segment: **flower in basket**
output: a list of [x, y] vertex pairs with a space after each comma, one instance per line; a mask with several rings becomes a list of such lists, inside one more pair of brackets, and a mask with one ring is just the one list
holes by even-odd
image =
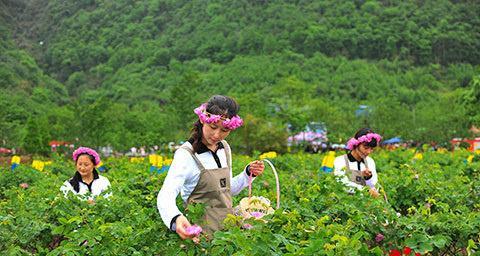
[[249, 198], [247, 197], [242, 199], [237, 207], [235, 207], [235, 214], [242, 217], [246, 219], [249, 218], [254, 218], [259, 219], [266, 215], [272, 214], [275, 210], [269, 205], [271, 205], [270, 201], [266, 198], [262, 197], [253, 196]]
[[264, 215], [264, 213], [263, 212], [253, 211], [255, 212], [250, 212], [250, 215], [253, 217], [258, 219], [263, 217]]

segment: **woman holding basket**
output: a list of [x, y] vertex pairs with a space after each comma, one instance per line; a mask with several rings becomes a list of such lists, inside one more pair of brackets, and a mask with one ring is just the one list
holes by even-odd
[[241, 173], [234, 177], [232, 175], [231, 153], [229, 144], [224, 140], [231, 132], [243, 125], [242, 119], [238, 116], [239, 106], [231, 97], [217, 95], [210, 98], [208, 102], [195, 109], [194, 113], [198, 115], [198, 120], [194, 123], [190, 139], [186, 142], [176, 151], [167, 176], [157, 198], [157, 206], [164, 224], [175, 232], [183, 239], [195, 238], [199, 232], [191, 232], [192, 226], [188, 219], [180, 212], [176, 204], [176, 198], [180, 192], [183, 201], [186, 205], [194, 203], [205, 203], [205, 211], [203, 228], [207, 233], [211, 233], [222, 228], [223, 221], [227, 214], [233, 213], [232, 202], [232, 195], [238, 195], [249, 183], [249, 176], [257, 176], [263, 173], [264, 165], [262, 161], [252, 161]]

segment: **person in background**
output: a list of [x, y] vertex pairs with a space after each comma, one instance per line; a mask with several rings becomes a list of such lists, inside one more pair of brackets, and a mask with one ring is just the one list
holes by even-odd
[[243, 121], [237, 114], [239, 110], [239, 106], [231, 97], [217, 95], [210, 98], [208, 102], [195, 109], [194, 113], [198, 115], [198, 120], [194, 123], [190, 139], [181, 146], [175, 153], [169, 171], [157, 198], [157, 207], [164, 223], [169, 229], [175, 232], [183, 239], [189, 239], [198, 240], [198, 233], [192, 233], [188, 231], [193, 227], [187, 218], [181, 213], [176, 204], [176, 198], [180, 192], [183, 201], [186, 205], [194, 203], [205, 203], [205, 211], [203, 229], [207, 235], [222, 228], [223, 221], [227, 214], [233, 214], [232, 201], [232, 195], [238, 195], [249, 183], [249, 179], [263, 173], [264, 166], [262, 161], [253, 161], [239, 174], [232, 178], [232, 156], [229, 144], [224, 140], [231, 132], [243, 125]]
[[349, 192], [353, 193], [354, 189], [358, 189], [360, 190], [367, 186], [371, 195], [374, 197], [379, 197], [379, 192], [375, 186], [378, 181], [375, 162], [369, 155], [380, 142], [382, 137], [368, 128], [362, 128], [356, 132], [353, 138], [348, 141], [346, 148], [350, 151], [346, 154], [336, 157], [334, 161], [334, 175], [336, 175], [340, 181], [350, 188]]
[[[99, 195], [110, 187], [110, 182], [106, 177], [99, 175], [95, 167], [100, 163], [100, 157], [96, 151], [90, 148], [84, 147], [80, 147], [73, 152], [73, 160], [75, 161], [76, 171], [72, 178], [64, 182], [60, 189], [64, 194], [66, 196], [70, 192], [76, 195], [83, 195], [88, 196], [88, 203], [94, 203], [94, 197]], [[110, 193], [104, 195], [104, 197], [108, 197], [112, 194]]]

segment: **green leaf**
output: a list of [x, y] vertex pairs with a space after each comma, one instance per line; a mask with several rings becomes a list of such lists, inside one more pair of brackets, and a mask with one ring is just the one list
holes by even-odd
[[441, 248], [443, 248], [447, 242], [447, 240], [444, 236], [440, 235], [438, 235], [433, 237], [433, 243], [436, 247]]
[[379, 256], [384, 255], [384, 253], [381, 248], [379, 248], [378, 246], [376, 247], [372, 250], [371, 251], [373, 254]]
[[64, 232], [65, 228], [64, 226], [57, 226], [52, 229], [52, 234], [62, 234]]

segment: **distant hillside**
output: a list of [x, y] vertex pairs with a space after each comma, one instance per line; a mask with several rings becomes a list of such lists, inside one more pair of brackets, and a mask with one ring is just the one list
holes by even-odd
[[[49, 70], [64, 78], [76, 71], [87, 71], [98, 64], [107, 63], [114, 68], [135, 61], [143, 61], [148, 58], [158, 65], [166, 64], [173, 58], [181, 61], [203, 58], [222, 63], [228, 62], [238, 55], [260, 55], [289, 50], [309, 57], [318, 52], [331, 56], [344, 56], [348, 58], [406, 60], [416, 64], [438, 63], [442, 64], [459, 63], [479, 64], [480, 56], [480, 6], [474, 2], [425, 1], [226, 1], [58, 1], [32, 0], [26, 2], [25, 12], [17, 20], [29, 21], [36, 16], [33, 26], [21, 27], [31, 36], [37, 36], [36, 40], [45, 42], [45, 61]], [[135, 51], [140, 43], [143, 49], [141, 53]], [[129, 59], [124, 55], [128, 53], [133, 54]]]
[[[12, 96], [39, 86], [55, 92], [39, 104], [50, 109], [58, 109], [69, 122], [60, 122], [54, 131], [49, 125], [55, 113], [45, 114], [44, 137], [67, 140], [77, 139], [89, 145], [111, 144], [118, 148], [185, 139], [193, 119], [192, 109], [213, 94], [220, 93], [232, 95], [239, 100], [250, 127], [234, 133], [232, 139], [246, 151], [274, 149], [283, 150], [287, 123], [297, 131], [310, 121], [326, 121], [332, 140], [343, 140], [359, 127], [369, 125], [388, 137], [397, 135], [421, 141], [445, 141], [454, 136], [465, 136], [469, 126], [480, 120], [471, 116], [477, 109], [477, 96], [480, 92], [475, 86], [479, 74], [480, 52], [480, 5], [472, 1], [166, 1], [22, 0], [1, 2], [9, 11], [1, 22], [11, 36], [2, 38], [1, 45], [7, 45], [11, 56], [1, 63], [0, 76], [10, 79], [0, 86]], [[19, 140], [20, 135], [12, 136], [14, 129], [9, 127], [2, 135], [7, 144], [25, 146], [31, 142]], [[354, 113], [360, 104], [369, 105], [371, 110], [368, 116], [356, 117]], [[20, 120], [26, 120], [40, 107], [31, 107]], [[17, 121], [15, 117], [2, 121], [10, 127]], [[12, 107], [21, 104], [12, 102], [10, 95], [4, 98]]]

